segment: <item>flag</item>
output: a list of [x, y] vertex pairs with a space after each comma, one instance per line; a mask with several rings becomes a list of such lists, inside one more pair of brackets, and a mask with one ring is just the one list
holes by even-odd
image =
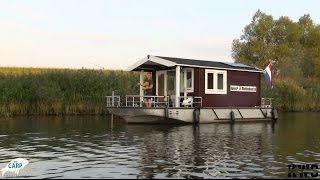
[[272, 81], [272, 73], [271, 75], [272, 69], [272, 64], [271, 61], [267, 67], [266, 67], [264, 71], [265, 75], [265, 77], [268, 83], [270, 88], [272, 89], [273, 88]]

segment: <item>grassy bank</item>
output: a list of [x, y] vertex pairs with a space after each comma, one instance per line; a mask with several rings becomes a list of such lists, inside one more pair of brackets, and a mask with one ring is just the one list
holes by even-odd
[[0, 115], [54, 115], [87, 114], [105, 114], [105, 95], [111, 95], [113, 89], [116, 94], [123, 95], [127, 94], [138, 93], [139, 88], [136, 84], [140, 78], [137, 73], [114, 70], [97, 70], [81, 69], [77, 70], [65, 69], [22, 68], [0, 68]]

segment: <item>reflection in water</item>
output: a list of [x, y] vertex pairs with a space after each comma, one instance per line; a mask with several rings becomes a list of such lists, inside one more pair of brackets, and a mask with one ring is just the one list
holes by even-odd
[[26, 178], [171, 178], [245, 178], [266, 177], [272, 178], [276, 177], [287, 178], [288, 172], [287, 167], [289, 163], [320, 163], [320, 134], [318, 130], [320, 123], [318, 114], [294, 113], [296, 114], [282, 114], [276, 124], [268, 123], [237, 123], [233, 125], [227, 124], [201, 124], [197, 126], [189, 125], [137, 125], [125, 124], [123, 120], [115, 118], [112, 125], [109, 117], [104, 116], [66, 117], [34, 117], [4, 118], [0, 119], [0, 168], [4, 167], [9, 160], [19, 157], [27, 158], [30, 162], [27, 168], [19, 174]]
[[[200, 176], [205, 178], [220, 177], [257, 177], [265, 176], [264, 168], [261, 167], [266, 158], [273, 157], [272, 146], [273, 148], [271, 123], [252, 123], [250, 124], [238, 124], [234, 125], [224, 124], [210, 124], [195, 126], [187, 126], [173, 127], [171, 130], [164, 126], [162, 131], [157, 125], [158, 130], [144, 125], [127, 125], [127, 133], [132, 136], [141, 134], [144, 131], [144, 142], [141, 157], [142, 170], [144, 178], [175, 178], [177, 177], [192, 178]], [[262, 157], [261, 154], [269, 154], [265, 157]], [[145, 129], [150, 129], [145, 133]]]

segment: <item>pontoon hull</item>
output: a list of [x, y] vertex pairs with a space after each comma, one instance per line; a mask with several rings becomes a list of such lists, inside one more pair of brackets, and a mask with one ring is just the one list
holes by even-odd
[[192, 108], [152, 108], [130, 107], [107, 107], [108, 113], [116, 115], [122, 117], [128, 123], [204, 123], [227, 122], [254, 121], [267, 121], [276, 120], [275, 113], [272, 108], [202, 108], [198, 109]]

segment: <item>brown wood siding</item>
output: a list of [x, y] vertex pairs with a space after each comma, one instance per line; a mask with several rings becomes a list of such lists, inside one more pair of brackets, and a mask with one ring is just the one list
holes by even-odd
[[[261, 73], [250, 72], [238, 71], [227, 71], [227, 94], [205, 94], [205, 69], [199, 68], [195, 68], [194, 73], [194, 92], [195, 96], [202, 96], [203, 103], [203, 107], [250, 107], [257, 106], [261, 104], [261, 89], [260, 85], [261, 85], [260, 79]], [[230, 85], [247, 86], [257, 86], [257, 92], [230, 92]]]

